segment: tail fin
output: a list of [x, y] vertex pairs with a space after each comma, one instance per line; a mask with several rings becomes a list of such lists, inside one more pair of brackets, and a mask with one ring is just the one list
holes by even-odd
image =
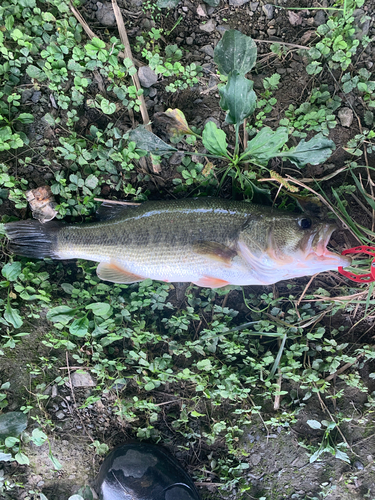
[[39, 259], [46, 257], [57, 259], [60, 258], [56, 252], [57, 244], [57, 235], [62, 226], [62, 223], [54, 222], [43, 224], [35, 220], [26, 220], [24, 221], [6, 223], [5, 228], [6, 234], [11, 242], [9, 246], [10, 251], [18, 255], [28, 257]]

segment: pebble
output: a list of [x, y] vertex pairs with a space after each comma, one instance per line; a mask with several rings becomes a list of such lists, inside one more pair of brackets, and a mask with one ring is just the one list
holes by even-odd
[[221, 34], [223, 35], [226, 31], [230, 29], [230, 26], [225, 24], [217, 26], [216, 30]]
[[359, 461], [358, 460], [354, 462], [353, 465], [356, 469], [361, 470], [365, 469], [364, 468], [364, 465]]
[[338, 111], [338, 117], [342, 126], [345, 127], [350, 127], [353, 121], [353, 112], [350, 108], [346, 107], [342, 108]]
[[61, 420], [62, 419], [65, 417], [65, 413], [63, 411], [59, 411], [56, 415], [55, 414], [56, 418]]
[[254, 12], [258, 9], [259, 3], [260, 2], [250, 2], [250, 8], [252, 12]]
[[314, 22], [315, 26], [319, 26], [325, 24], [326, 22], [326, 16], [323, 10], [318, 10], [317, 14], [314, 17]]
[[114, 12], [111, 3], [104, 3], [98, 2], [96, 3], [97, 7], [96, 18], [102, 25], [107, 26], [112, 26], [116, 24], [116, 20]]
[[154, 98], [155, 97], [157, 93], [157, 88], [156, 90], [153, 86], [151, 89], [150, 87], [149, 93], [150, 94], [148, 94], [150, 98]]
[[211, 57], [214, 57], [214, 50], [212, 46], [208, 44], [209, 45], [205, 45], [200, 48], [200, 51], [204, 52], [207, 55]]
[[139, 68], [138, 72], [138, 76], [141, 86], [147, 88], [151, 87], [151, 86], [157, 82], [158, 77], [156, 73], [148, 66], [143, 66]]
[[71, 380], [73, 387], [92, 387], [96, 385], [95, 382], [91, 376], [88, 372], [78, 373], [80, 372], [74, 372], [71, 376]]
[[189, 37], [186, 38], [186, 44], [188, 45], [192, 45], [194, 41], [194, 40], [193, 38], [189, 36]]
[[210, 33], [214, 31], [216, 27], [216, 22], [212, 19], [211, 19], [206, 23], [201, 23], [199, 26], [200, 29], [205, 32]]
[[242, 6], [243, 5], [249, 2], [251, 0], [229, 0], [229, 5], [236, 7]]
[[270, 4], [266, 4], [262, 6], [262, 9], [268, 20], [269, 20], [273, 19], [274, 15], [274, 5]]

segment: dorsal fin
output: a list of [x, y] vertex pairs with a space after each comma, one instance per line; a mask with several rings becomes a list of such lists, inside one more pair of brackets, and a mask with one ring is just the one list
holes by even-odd
[[97, 220], [104, 221], [112, 219], [118, 216], [125, 211], [131, 209], [137, 208], [140, 205], [127, 205], [110, 202], [103, 202], [97, 210], [96, 215]]

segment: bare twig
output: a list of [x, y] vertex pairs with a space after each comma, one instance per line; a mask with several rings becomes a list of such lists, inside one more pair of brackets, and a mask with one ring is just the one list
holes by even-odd
[[309, 50], [311, 48], [309, 47], [296, 44], [278, 41], [267, 40], [253, 39], [255, 42], [260, 43], [276, 44], [288, 46], [301, 49]]
[[339, 375], [358, 362], [364, 355], [363, 353], [362, 353], [357, 356], [356, 361], [349, 363], [347, 363], [340, 368], [335, 372], [331, 374], [324, 379], [327, 381], [329, 381], [336, 377], [338, 375]]
[[131, 202], [114, 200], [110, 200], [98, 198], [94, 198], [94, 201], [103, 202], [110, 204], [125, 205], [133, 205], [137, 206], [141, 204], [142, 203], [135, 202]]

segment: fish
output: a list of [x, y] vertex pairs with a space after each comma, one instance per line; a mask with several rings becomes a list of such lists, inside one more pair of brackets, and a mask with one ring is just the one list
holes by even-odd
[[60, 260], [81, 259], [98, 262], [97, 274], [100, 279], [115, 283], [134, 283], [149, 279], [166, 282], [191, 282], [201, 287], [218, 288], [228, 285], [268, 285], [284, 280], [305, 276], [349, 266], [352, 259], [327, 250], [327, 244], [337, 225], [304, 215], [280, 210], [243, 201], [236, 201], [214, 198], [192, 198], [179, 200], [145, 202], [135, 208], [120, 208], [97, 222], [74, 224], [53, 221], [43, 224], [34, 220], [5, 223], [5, 230], [10, 242], [10, 250], [19, 255], [39, 259], [47, 257]]

